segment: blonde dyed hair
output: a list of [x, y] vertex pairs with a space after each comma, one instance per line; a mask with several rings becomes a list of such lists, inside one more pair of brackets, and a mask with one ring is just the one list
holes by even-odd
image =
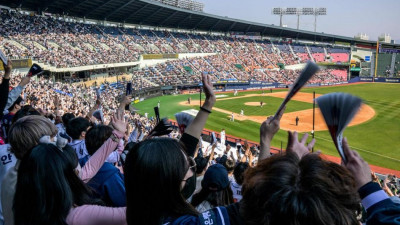
[[18, 159], [22, 159], [27, 152], [34, 147], [39, 144], [40, 138], [46, 135], [49, 136], [54, 137], [58, 132], [57, 128], [51, 121], [46, 118], [42, 116], [35, 115], [31, 115], [22, 118], [16, 121], [11, 127], [8, 134], [9, 142], [11, 146], [11, 152], [15, 154]]

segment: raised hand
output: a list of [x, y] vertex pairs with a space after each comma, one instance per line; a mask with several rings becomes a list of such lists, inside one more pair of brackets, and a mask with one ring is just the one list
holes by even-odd
[[271, 140], [275, 134], [279, 131], [280, 127], [280, 121], [284, 112], [286, 108], [285, 106], [278, 114], [277, 117], [271, 116], [269, 117], [261, 124], [260, 129], [260, 139], [267, 139]]
[[206, 74], [202, 74], [203, 91], [204, 91], [206, 98], [205, 102], [203, 106], [204, 107], [209, 110], [211, 111], [211, 109], [214, 104], [216, 100], [215, 94], [214, 94], [212, 82], [210, 76]]
[[212, 82], [210, 76], [206, 74], [202, 74], [203, 90], [206, 96], [206, 100], [207, 98], [211, 98], [214, 97], [215, 99], [215, 94], [214, 94]]
[[[207, 75], [202, 73], [203, 88], [206, 98], [202, 107], [203, 110], [200, 110], [198, 114], [196, 116], [191, 124], [185, 129], [185, 133], [190, 135], [196, 138], [199, 138], [206, 123], [213, 106], [214, 106], [216, 99], [213, 89], [211, 78]], [[194, 152], [189, 152], [188, 154], [192, 156], [194, 155]]]
[[279, 131], [280, 127], [280, 121], [284, 112], [286, 108], [285, 106], [277, 115], [277, 117], [271, 116], [269, 117], [261, 124], [260, 129], [260, 151], [259, 160], [265, 159], [265, 158], [269, 157], [270, 153], [270, 145], [271, 141], [275, 134]]
[[348, 146], [347, 138], [344, 138], [342, 142], [343, 150], [345, 154], [347, 159], [347, 164], [346, 162], [345, 166], [352, 174], [355, 180], [357, 189], [361, 188], [364, 185], [372, 181], [371, 174], [371, 170], [367, 162], [365, 162], [357, 152], [350, 149], [349, 144]]
[[126, 131], [126, 127], [127, 125], [124, 119], [124, 116], [123, 111], [117, 110], [114, 114], [111, 119], [111, 123], [112, 127], [122, 133], [125, 133]]
[[296, 131], [292, 133], [293, 132], [288, 131], [288, 145], [286, 151], [289, 152], [293, 152], [297, 154], [299, 158], [301, 158], [305, 155], [308, 154], [313, 147], [316, 141], [314, 138], [306, 147], [306, 142], [309, 135], [307, 134], [309, 133], [304, 134], [300, 142], [298, 140], [298, 134]]

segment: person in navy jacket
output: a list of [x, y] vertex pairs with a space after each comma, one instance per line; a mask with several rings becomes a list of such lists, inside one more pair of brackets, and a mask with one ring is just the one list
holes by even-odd
[[[116, 167], [111, 163], [107, 162], [106, 161], [97, 173], [87, 184], [94, 189], [97, 197], [101, 198], [107, 206], [118, 207], [126, 206], [126, 196], [125, 189], [124, 176], [117, 167]], [[85, 142], [86, 146], [89, 156], [85, 157], [80, 160], [80, 164], [84, 164], [88, 160], [90, 156], [94, 154], [99, 147], [111, 136], [113, 130], [111, 127], [103, 125], [99, 125], [90, 129], [86, 134]]]

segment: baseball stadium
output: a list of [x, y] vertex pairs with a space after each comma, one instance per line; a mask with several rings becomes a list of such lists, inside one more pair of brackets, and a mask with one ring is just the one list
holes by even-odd
[[[17, 131], [18, 120], [12, 118], [17, 116], [19, 111], [25, 110], [26, 121], [34, 115], [45, 117], [58, 128], [57, 145], [60, 140], [67, 140], [66, 145], [75, 149], [81, 167], [91, 160], [106, 142], [101, 133], [90, 134], [92, 129], [111, 129], [107, 137], [120, 139], [121, 151], [117, 153], [120, 146], [104, 160], [125, 177], [126, 190], [130, 181], [128, 170], [132, 144], [134, 150], [154, 137], [154, 131], [162, 121], [169, 127], [169, 137], [184, 139], [181, 121], [174, 115], [181, 113], [188, 115], [197, 124], [203, 112], [208, 114], [202, 128], [198, 154], [205, 155], [211, 167], [224, 157], [237, 163], [246, 162], [256, 169], [261, 155], [260, 128], [267, 118], [274, 116], [309, 62], [316, 64], [320, 68], [288, 102], [269, 146], [271, 157], [283, 157], [293, 144], [288, 137], [294, 130], [301, 136], [308, 134], [305, 145], [317, 141], [308, 149], [311, 155], [318, 151], [322, 160], [344, 165], [317, 102], [318, 97], [337, 92], [350, 94], [361, 99], [362, 103], [342, 134], [347, 140], [349, 148], [359, 154], [383, 188], [391, 189], [392, 196], [399, 196], [400, 184], [396, 177], [400, 176], [400, 45], [384, 38], [374, 42], [361, 37], [349, 37], [316, 31], [317, 16], [326, 15], [327, 8], [272, 8], [273, 14], [281, 17], [281, 26], [215, 15], [205, 12], [203, 3], [189, 0], [18, 0], [0, 2], [1, 19], [0, 38], [2, 86], [8, 76], [7, 96], [0, 93], [5, 110], [1, 120], [0, 157], [3, 165], [13, 165], [21, 161], [21, 171], [30, 167], [22, 162], [29, 160], [16, 147], [19, 134], [12, 134]], [[105, 164], [93, 178], [80, 178], [92, 188], [100, 190], [100, 195], [106, 206], [123, 207], [128, 203], [127, 216], [129, 225], [129, 193], [122, 205], [116, 204], [111, 193], [116, 193], [117, 184], [108, 190], [101, 189], [96, 182]], [[315, 30], [311, 31], [282, 26], [282, 17], [287, 15], [315, 15]], [[25, 196], [17, 184], [14, 216], [15, 224], [35, 224], [18, 219], [18, 195]], [[63, 224], [75, 224], [70, 211]], [[4, 218], [0, 222], [7, 224], [7, 207], [2, 203]], [[210, 96], [215, 96], [215, 103], [207, 109]], [[126, 102], [126, 107], [121, 118], [116, 115]], [[190, 123], [184, 126], [189, 133], [193, 130]], [[44, 136], [30, 147], [36, 149]], [[123, 116], [126, 129], [121, 128], [121, 122]], [[0, 179], [7, 178], [6, 172], [2, 173]], [[116, 134], [122, 130], [126, 137]], [[200, 160], [195, 159], [198, 169]], [[100, 146], [93, 144], [101, 140]], [[119, 185], [124, 186], [123, 177]], [[4, 171], [15, 167], [5, 167]]]

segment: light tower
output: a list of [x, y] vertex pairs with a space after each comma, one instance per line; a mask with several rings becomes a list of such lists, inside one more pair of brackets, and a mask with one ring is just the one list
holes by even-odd
[[296, 15], [297, 17], [297, 29], [299, 29], [300, 20], [300, 16], [303, 15], [312, 15], [315, 17], [314, 26], [314, 32], [316, 32], [317, 22], [317, 16], [326, 15], [327, 15], [327, 11], [326, 8], [282, 8], [278, 7], [280, 8], [273, 8], [272, 10], [272, 14], [275, 15], [279, 15], [280, 17], [280, 25], [282, 28], [283, 24], [283, 15]]
[[314, 11], [315, 20], [314, 27], [314, 32], [316, 32], [317, 22], [317, 16], [326, 15], [327, 15], [326, 8], [315, 8]]

